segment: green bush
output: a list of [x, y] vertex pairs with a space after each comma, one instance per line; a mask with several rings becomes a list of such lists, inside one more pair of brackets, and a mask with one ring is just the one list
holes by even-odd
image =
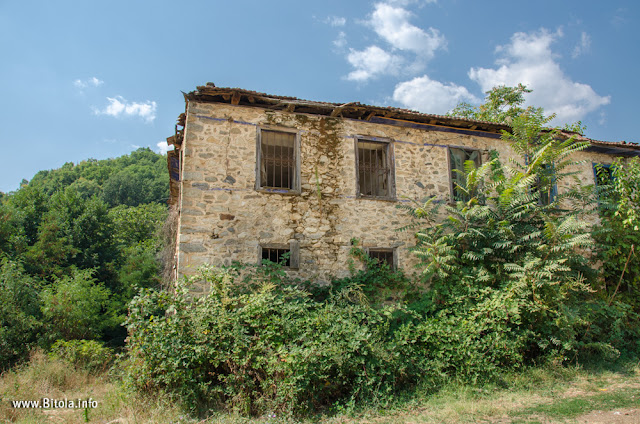
[[42, 312], [48, 327], [48, 335], [51, 340], [64, 339], [69, 340], [74, 339], [99, 338], [104, 328], [110, 324], [107, 313], [107, 306], [110, 293], [103, 285], [95, 280], [93, 276], [94, 271], [90, 269], [84, 270], [73, 269], [71, 276], [56, 278], [52, 284], [41, 292], [42, 306]]
[[101, 372], [107, 370], [114, 359], [114, 355], [113, 350], [104, 346], [103, 343], [93, 340], [57, 340], [51, 347], [49, 354], [52, 357], [64, 360], [72, 364], [77, 367], [85, 369], [91, 372]]
[[192, 406], [207, 404], [252, 414], [270, 410], [300, 412], [322, 408], [352, 400], [387, 400], [394, 391], [416, 381], [417, 373], [411, 362], [401, 356], [391, 326], [397, 307], [372, 308], [364, 300], [362, 293], [352, 288], [334, 294], [325, 302], [316, 302], [303, 290], [266, 284], [254, 292], [241, 293], [228, 272], [207, 268], [194, 278], [209, 282], [212, 287], [211, 294], [190, 302], [186, 285], [180, 282], [175, 294], [147, 291], [133, 301], [128, 322], [129, 383], [141, 389], [160, 389], [172, 392], [189, 401]]

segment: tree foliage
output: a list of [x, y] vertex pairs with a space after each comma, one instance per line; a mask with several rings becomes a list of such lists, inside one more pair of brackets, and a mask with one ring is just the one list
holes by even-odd
[[[0, 201], [0, 258], [3, 262], [3, 276], [10, 275], [24, 285], [21, 290], [7, 279], [3, 279], [8, 299], [3, 314], [0, 344], [15, 353], [1, 353], [11, 363], [18, 359], [36, 342], [46, 345], [60, 338], [96, 338], [118, 344], [123, 342], [125, 334], [121, 325], [126, 314], [127, 305], [140, 288], [160, 285], [158, 254], [162, 248], [159, 231], [167, 214], [168, 180], [166, 173], [166, 158], [147, 149], [140, 149], [120, 158], [97, 161], [92, 159], [77, 164], [67, 163], [59, 169], [38, 172], [30, 182], [24, 181], [18, 191], [3, 195]], [[24, 308], [15, 302], [29, 296], [36, 313], [24, 312]], [[129, 195], [111, 188], [120, 186], [124, 176], [131, 191]]]

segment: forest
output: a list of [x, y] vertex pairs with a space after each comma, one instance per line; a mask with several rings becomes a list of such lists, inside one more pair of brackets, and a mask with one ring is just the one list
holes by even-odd
[[168, 185], [166, 157], [143, 148], [115, 159], [98, 160], [90, 159], [77, 164], [67, 163], [59, 169], [38, 172], [30, 181], [23, 181], [18, 191], [2, 195], [0, 209], [0, 317], [2, 324], [0, 339], [0, 366], [5, 369], [27, 356], [29, 351], [37, 346], [49, 347], [57, 340], [98, 340], [112, 347], [123, 346], [127, 331], [122, 325], [127, 313], [127, 305], [142, 287], [160, 288], [162, 271], [159, 257], [163, 245], [161, 230], [167, 216]]

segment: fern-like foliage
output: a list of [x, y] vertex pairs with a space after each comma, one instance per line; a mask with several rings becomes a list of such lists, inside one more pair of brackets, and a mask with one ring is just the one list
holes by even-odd
[[[566, 356], [577, 349], [580, 327], [584, 321], [574, 309], [591, 290], [583, 275], [589, 271], [587, 258], [593, 243], [589, 230], [581, 214], [593, 204], [593, 190], [585, 191], [574, 190], [556, 195], [555, 186], [563, 180], [573, 176], [571, 166], [576, 164], [575, 154], [589, 146], [572, 138], [562, 139], [557, 130], [550, 130], [545, 127], [553, 117], [544, 117], [540, 109], [531, 109], [512, 119], [512, 132], [505, 132], [502, 137], [521, 158], [504, 163], [496, 152], [492, 152], [489, 161], [478, 167], [470, 160], [465, 163], [466, 185], [461, 197], [468, 200], [446, 205], [432, 198], [422, 205], [405, 206], [414, 221], [404, 229], [417, 229], [414, 252], [421, 260], [422, 273], [431, 285], [432, 312], [447, 310], [455, 314], [466, 314], [494, 298], [509, 298], [509, 305], [517, 310], [518, 321], [512, 321], [513, 331], [526, 339], [527, 356], [532, 358], [542, 351]], [[423, 218], [425, 226], [418, 225]]]

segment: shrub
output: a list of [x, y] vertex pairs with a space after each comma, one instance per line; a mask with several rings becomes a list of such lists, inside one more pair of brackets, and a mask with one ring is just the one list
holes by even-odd
[[67, 361], [77, 367], [85, 369], [91, 372], [101, 372], [107, 370], [114, 359], [114, 355], [113, 350], [104, 346], [103, 343], [93, 340], [57, 340], [52, 346], [49, 353], [51, 357]]
[[104, 327], [109, 324], [106, 315], [106, 308], [110, 292], [100, 283], [96, 282], [92, 275], [94, 271], [90, 269], [84, 270], [73, 269], [71, 276], [56, 278], [52, 285], [41, 292], [42, 306], [42, 312], [49, 328], [48, 334], [52, 340], [63, 339], [74, 339], [95, 338], [99, 337]]
[[179, 284], [174, 295], [149, 290], [134, 300], [128, 320], [129, 383], [141, 389], [163, 389], [188, 400], [192, 406], [208, 404], [252, 414], [270, 410], [300, 412], [322, 408], [352, 400], [386, 400], [396, 390], [415, 381], [418, 374], [411, 370], [412, 364], [401, 356], [391, 326], [396, 307], [371, 308], [357, 289], [346, 289], [333, 295], [325, 302], [314, 302], [307, 291], [265, 283], [258, 291], [243, 293], [237, 289], [229, 273], [206, 267], [196, 278], [209, 282], [212, 287], [211, 294], [190, 302], [186, 284]]

